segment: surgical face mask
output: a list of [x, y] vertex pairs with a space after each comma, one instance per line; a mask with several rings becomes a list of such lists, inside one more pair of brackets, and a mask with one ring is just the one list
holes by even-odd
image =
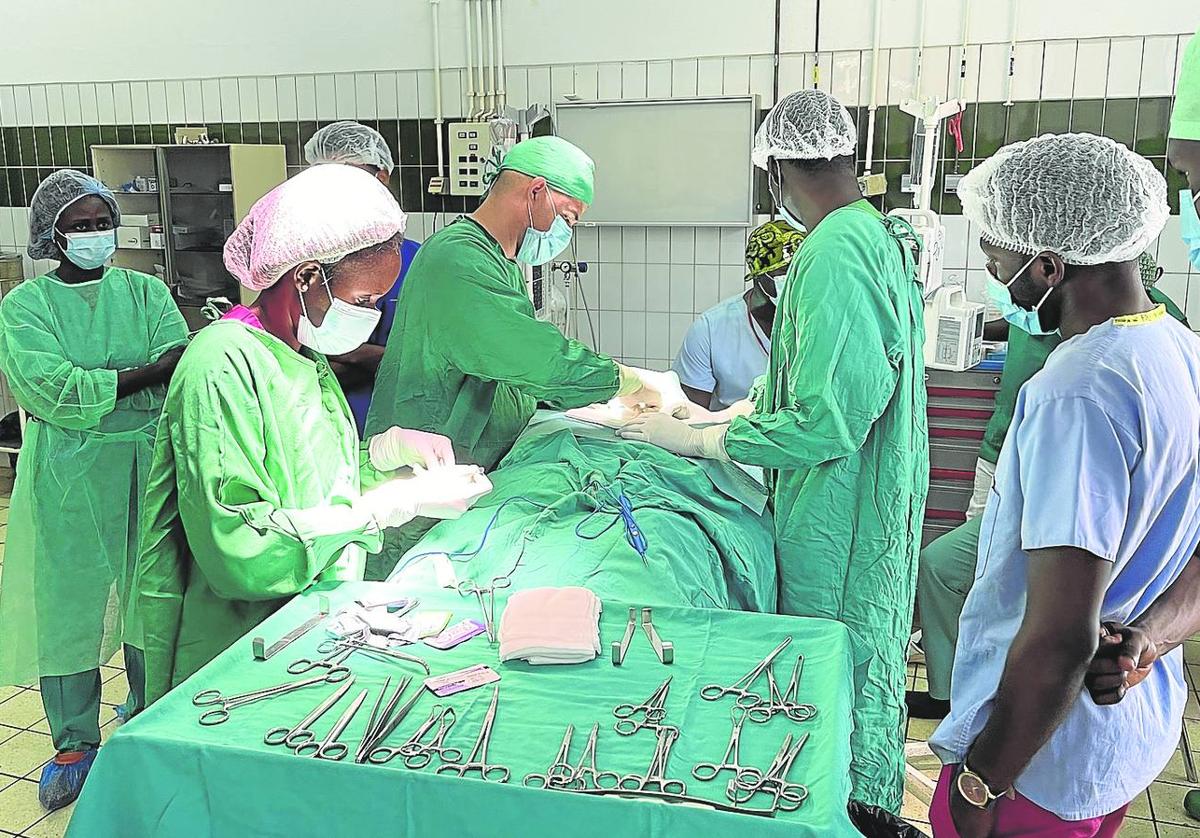
[[1188, 249], [1189, 259], [1192, 265], [1196, 270], [1200, 271], [1200, 217], [1197, 203], [1200, 199], [1200, 194], [1194, 195], [1190, 189], [1185, 189], [1180, 191], [1181, 223], [1181, 230], [1183, 240]]
[[66, 247], [63, 251], [68, 261], [84, 270], [91, 270], [103, 266], [113, 254], [116, 248], [115, 231], [110, 229], [92, 232], [68, 233], [58, 232], [66, 241]]
[[760, 288], [764, 294], [773, 304], [777, 305], [784, 286], [786, 282], [786, 274], [775, 277], [765, 277], [763, 282], [760, 283]]
[[803, 232], [807, 229], [802, 221], [790, 211], [785, 202], [782, 185], [782, 178], [778, 171], [779, 163], [774, 162], [775, 170], [769, 174], [769, 190], [776, 207], [783, 218], [793, 229]]
[[1032, 310], [1024, 309], [1016, 304], [1011, 295], [1011, 286], [1040, 255], [1035, 253], [1014, 275], [1008, 282], [1003, 283], [993, 276], [989, 276], [986, 287], [989, 298], [999, 311], [1005, 320], [1032, 335], [1048, 335], [1058, 331], [1043, 329], [1038, 311], [1055, 288], [1049, 288]]
[[330, 305], [320, 326], [314, 326], [308, 316], [303, 294], [298, 290], [303, 314], [298, 322], [297, 337], [302, 345], [326, 355], [341, 355], [352, 351], [365, 343], [378, 324], [382, 312], [373, 307], [369, 308], [352, 305], [332, 295], [326, 274], [322, 268], [322, 282], [330, 298]]
[[572, 236], [572, 228], [558, 212], [548, 188], [544, 190], [554, 212], [554, 217], [549, 229], [545, 231], [537, 230], [533, 223], [531, 206], [529, 210], [529, 225], [516, 255], [517, 260], [528, 265], [539, 266], [550, 262], [569, 246]]

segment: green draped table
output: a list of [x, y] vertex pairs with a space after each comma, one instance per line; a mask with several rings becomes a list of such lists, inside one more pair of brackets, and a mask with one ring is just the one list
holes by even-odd
[[[488, 759], [512, 770], [508, 785], [434, 774], [435, 765], [420, 771], [405, 769], [399, 759], [383, 766], [354, 764], [353, 756], [385, 676], [424, 675], [412, 665], [392, 665], [356, 654], [347, 661], [356, 679], [347, 695], [313, 727], [321, 738], [363, 686], [372, 691], [342, 737], [351, 753], [342, 763], [305, 758], [262, 742], [266, 730], [279, 725], [294, 726], [335, 688], [327, 683], [236, 709], [225, 724], [203, 727], [191, 698], [201, 689], [214, 688], [230, 695], [297, 679], [284, 671], [292, 660], [312, 656], [325, 634], [320, 625], [267, 662], [254, 662], [248, 635], [115, 734], [102, 749], [71, 819], [69, 838], [116, 836], [336, 836], [371, 835], [611, 838], [631, 835], [824, 836], [857, 835], [847, 817], [850, 711], [859, 660], [846, 627], [834, 621], [690, 608], [656, 607], [653, 619], [663, 638], [675, 643], [675, 664], [662, 666], [639, 629], [620, 668], [611, 665], [608, 644], [623, 635], [629, 604], [606, 601], [600, 628], [605, 654], [588, 664], [540, 667], [500, 662], [483, 635], [444, 653], [421, 645], [408, 649], [426, 658], [435, 675], [484, 661], [501, 674], [498, 709]], [[644, 774], [656, 742], [652, 731], [623, 737], [614, 732], [613, 708], [621, 702], [641, 703], [668, 675], [672, 676], [666, 720], [682, 730], [671, 756], [667, 776], [686, 780], [689, 794], [723, 802], [727, 772], [711, 783], [693, 779], [691, 769], [699, 761], [720, 761], [729, 737], [733, 697], [707, 702], [698, 695], [704, 684], [731, 684], [787, 636], [794, 642], [776, 661], [776, 678], [786, 683], [797, 653], [805, 656], [798, 700], [818, 708], [815, 719], [798, 725], [778, 715], [766, 724], [746, 723], [742, 738], [742, 762], [765, 769], [787, 733], [811, 734], [788, 778], [808, 786], [809, 797], [798, 810], [771, 819], [691, 807], [522, 787], [526, 773], [546, 771], [570, 723], [576, 728], [570, 760], [576, 762], [594, 722], [601, 723], [596, 759], [600, 770]], [[459, 718], [446, 743], [469, 753], [492, 695], [491, 685], [440, 700], [427, 691], [386, 744], [402, 744], [438, 702], [454, 706]], [[317, 612], [315, 591], [293, 600], [254, 631], [271, 642]], [[455, 620], [478, 617], [476, 601], [441, 589], [417, 592], [423, 608], [452, 608]], [[334, 610], [353, 599], [411, 592], [380, 583], [349, 583], [326, 589]]]

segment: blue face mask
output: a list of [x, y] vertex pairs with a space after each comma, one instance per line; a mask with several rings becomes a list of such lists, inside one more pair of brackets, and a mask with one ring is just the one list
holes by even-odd
[[1190, 189], [1185, 189], [1180, 191], [1181, 226], [1182, 238], [1188, 249], [1189, 259], [1192, 265], [1196, 270], [1200, 271], [1200, 215], [1198, 215], [1197, 201], [1200, 201], [1200, 194], [1194, 195]]
[[529, 210], [529, 224], [516, 255], [517, 260], [528, 265], [539, 266], [550, 262], [568, 247], [572, 238], [572, 228], [558, 212], [548, 187], [545, 191], [554, 212], [554, 218], [548, 230], [542, 231], [535, 228], [532, 217], [532, 209]]
[[113, 254], [116, 248], [115, 230], [105, 230], [103, 231], [72, 233], [58, 233], [66, 239], [67, 246], [63, 251], [67, 259], [81, 269], [92, 270], [103, 266]]
[[769, 190], [773, 201], [779, 213], [788, 224], [797, 231], [806, 232], [807, 228], [801, 220], [788, 209], [783, 193], [781, 177], [772, 171], [769, 175]]
[[1037, 258], [1039, 254], [1035, 254], [1006, 284], [989, 275], [986, 287], [989, 298], [999, 311], [1005, 320], [1032, 335], [1050, 335], [1058, 330], [1045, 330], [1041, 325], [1039, 310], [1054, 289], [1050, 288], [1032, 310], [1023, 309], [1013, 301], [1010, 290], [1011, 286]]

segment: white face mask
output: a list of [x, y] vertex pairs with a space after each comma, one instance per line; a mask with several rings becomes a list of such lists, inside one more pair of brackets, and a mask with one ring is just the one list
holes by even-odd
[[299, 292], [302, 311], [297, 330], [297, 338], [302, 345], [326, 355], [342, 355], [354, 350], [366, 342], [378, 324], [382, 312], [374, 307], [368, 308], [352, 305], [332, 295], [325, 272], [322, 267], [322, 282], [330, 298], [331, 303], [320, 326], [314, 326], [308, 316], [302, 292]]

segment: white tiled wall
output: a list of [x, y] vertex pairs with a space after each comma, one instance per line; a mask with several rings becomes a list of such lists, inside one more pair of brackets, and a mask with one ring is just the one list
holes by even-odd
[[[202, 122], [354, 118], [426, 118], [434, 116], [434, 75], [426, 69], [220, 78], [0, 86], [0, 125], [102, 123], [160, 120]], [[744, 289], [742, 263], [746, 228], [618, 227], [579, 229], [578, 257], [591, 265], [582, 279], [577, 334], [591, 344], [594, 330], [599, 348], [633, 363], [665, 369], [678, 348], [688, 324], [709, 305]], [[770, 54], [736, 55], [597, 63], [513, 66], [505, 70], [510, 105], [561, 101], [566, 96], [618, 99], [756, 94], [765, 108], [772, 103], [773, 62]], [[1013, 99], [1170, 95], [1185, 34], [1019, 43], [1013, 69]], [[871, 52], [854, 49], [820, 55], [821, 81], [848, 105], [866, 104], [870, 99]], [[1172, 219], [1157, 249], [1166, 273], [1161, 286], [1200, 326], [1200, 278], [1190, 269], [1178, 235], [1177, 219]], [[965, 94], [969, 100], [1002, 101], [1007, 93], [1008, 45], [995, 43], [968, 46]], [[973, 235], [962, 217], [947, 217], [946, 270], [964, 276], [970, 295], [982, 300], [983, 262]], [[899, 47], [881, 52], [878, 86], [882, 102], [895, 104], [915, 91], [916, 49]], [[925, 50], [920, 92], [944, 97], [957, 94], [961, 47], [941, 46]], [[448, 117], [467, 112], [470, 83], [461, 68], [442, 72], [442, 97]], [[810, 83], [814, 56], [791, 52], [780, 57], [780, 87], [785, 92]], [[27, 225], [26, 210], [0, 208], [0, 249], [24, 248]], [[424, 239], [445, 219], [414, 213], [410, 235]], [[26, 262], [30, 275], [49, 267]]]

